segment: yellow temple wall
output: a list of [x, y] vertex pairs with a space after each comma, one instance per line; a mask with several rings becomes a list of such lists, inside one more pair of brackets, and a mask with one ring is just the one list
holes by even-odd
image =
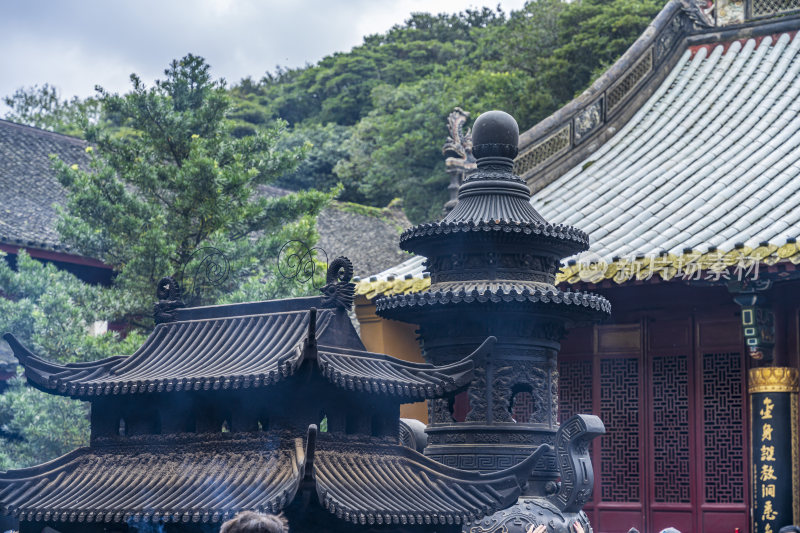
[[[387, 354], [408, 361], [424, 363], [420, 348], [416, 339], [417, 335], [415, 331], [418, 326], [380, 318], [375, 312], [375, 304], [361, 295], [356, 298], [355, 305], [355, 310], [360, 326], [362, 340], [367, 350], [374, 352]], [[414, 418], [427, 424], [427, 406], [425, 401], [411, 404], [401, 405], [400, 416], [406, 418]]]

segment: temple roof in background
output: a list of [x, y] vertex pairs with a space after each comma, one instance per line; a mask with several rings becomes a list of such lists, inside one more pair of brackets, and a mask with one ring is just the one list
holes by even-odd
[[[717, 24], [698, 11], [694, 2], [671, 1], [624, 56], [577, 99], [521, 135], [515, 171], [527, 180], [533, 191], [532, 205], [549, 223], [572, 225], [590, 234], [590, 250], [565, 262], [556, 280], [567, 283], [642, 280], [656, 276], [668, 280], [695, 270], [716, 275], [736, 268], [751, 269], [756, 264], [794, 271], [800, 259], [796, 238], [800, 232], [800, 66], [799, 14], [763, 20], [763, 2], [745, 3], [742, 13], [727, 13]], [[422, 258], [413, 258], [358, 283], [357, 293], [368, 297], [422, 290], [429, 285]], [[748, 8], [758, 15], [747, 19]]]
[[733, 251], [739, 242], [752, 251], [762, 242], [781, 245], [798, 234], [800, 191], [800, 39], [785, 32], [771, 36], [695, 47], [685, 50], [668, 77], [623, 129], [581, 163], [539, 190], [531, 202], [546, 219], [578, 226], [592, 236], [591, 251], [605, 260], [634, 255], [682, 254], [684, 249]]
[[[50, 155], [55, 154], [68, 164], [77, 164], [84, 169], [88, 168], [89, 157], [86, 151], [88, 143], [80, 139], [6, 121], [0, 119], [0, 244], [75, 254], [61, 243], [56, 228], [58, 215], [54, 206], [65, 204], [66, 192], [58, 181], [51, 167]], [[351, 204], [335, 202], [321, 212], [316, 223], [320, 239], [316, 245], [327, 251], [331, 259], [342, 254], [352, 260], [356, 274], [362, 275], [388, 268], [408, 256], [396, 246], [400, 231], [410, 224], [400, 208], [375, 209]], [[287, 190], [267, 186], [262, 188], [262, 194], [273, 196], [289, 194]], [[364, 242], [371, 243], [367, 249]]]
[[[400, 206], [391, 205], [381, 209], [344, 202], [335, 201], [321, 212], [317, 220], [317, 230], [320, 238], [316, 246], [324, 250], [331, 260], [338, 256], [344, 256], [350, 259], [354, 268], [355, 275], [361, 276], [388, 268], [408, 258], [408, 254], [399, 249], [397, 243], [401, 231], [411, 225]], [[271, 186], [265, 186], [260, 189], [265, 194], [271, 196], [282, 196], [292, 191]]]
[[57, 180], [51, 166], [50, 155], [54, 154], [69, 164], [79, 164], [83, 169], [87, 167], [89, 158], [85, 150], [88, 144], [83, 140], [35, 128], [0, 120], [0, 243], [59, 251], [67, 251], [61, 246], [56, 228], [57, 214], [52, 205], [63, 203], [65, 195], [64, 190]]

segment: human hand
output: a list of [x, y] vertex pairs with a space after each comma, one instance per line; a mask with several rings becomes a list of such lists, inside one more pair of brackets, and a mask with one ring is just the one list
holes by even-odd
[[573, 529], [575, 533], [585, 533], [585, 532], [580, 523], [576, 520], [573, 524]]
[[526, 532], [527, 533], [545, 533], [546, 531], [546, 525], [540, 525], [535, 527], [535, 530], [534, 528], [535, 524], [531, 524], [528, 528]]

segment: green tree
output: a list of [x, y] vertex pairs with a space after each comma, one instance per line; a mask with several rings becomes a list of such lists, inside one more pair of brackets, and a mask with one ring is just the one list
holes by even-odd
[[550, 56], [542, 60], [541, 85], [552, 97], [555, 106], [563, 105], [585, 89], [621, 56], [640, 35], [664, 5], [663, 0], [584, 0], [568, 4], [558, 15], [559, 44]]
[[[403, 24], [396, 25], [385, 33], [364, 37], [364, 43], [345, 53], [341, 52], [327, 56], [314, 65], [296, 69], [278, 69], [262, 79], [255, 98], [266, 108], [270, 117], [284, 119], [293, 125], [307, 121], [311, 124], [335, 123], [341, 125], [352, 125], [372, 111], [374, 103], [371, 90], [382, 84], [396, 85], [414, 82], [432, 74], [447, 72], [455, 64], [479, 67], [481, 59], [475, 56], [482, 32], [490, 27], [501, 25], [505, 19], [502, 11], [484, 8], [453, 14], [439, 14], [415, 13]], [[243, 84], [252, 89], [252, 82]]]
[[457, 76], [444, 76], [428, 77], [414, 83], [397, 86], [382, 85], [373, 90], [373, 111], [356, 125], [352, 135], [345, 145], [348, 156], [337, 164], [335, 171], [345, 184], [345, 189], [354, 188], [373, 206], [385, 205], [395, 197], [403, 198], [405, 211], [412, 222], [419, 222], [438, 217], [447, 198], [447, 178], [445, 174], [441, 149], [447, 134], [447, 115], [457, 106], [461, 106], [476, 116], [481, 112], [495, 108], [508, 109], [524, 109], [526, 76], [518, 72], [463, 71]]
[[[230, 102], [223, 82], [211, 80], [208, 65], [199, 57], [189, 55], [171, 64], [164, 79], [148, 89], [133, 75], [133, 91], [123, 96], [99, 91], [103, 114], [126, 126], [124, 130], [107, 131], [107, 122], [88, 126], [85, 137], [91, 141], [89, 171], [54, 160], [59, 177], [69, 194], [59, 225], [62, 241], [114, 267], [117, 274], [112, 288], [95, 287], [20, 253], [14, 270], [0, 257], [0, 331], [9, 331], [46, 358], [63, 363], [86, 361], [133, 352], [144, 340], [144, 330], [132, 329], [124, 339], [113, 333], [93, 336], [89, 332], [94, 322], [124, 318], [146, 328], [158, 279], [170, 274], [191, 291], [183, 297], [187, 304], [214, 303], [260, 299], [305, 293], [309, 287], [275, 275], [275, 259], [282, 244], [289, 239], [315, 240], [314, 217], [332, 194], [313, 191], [272, 198], [260, 188], [295, 167], [305, 154], [305, 148], [283, 149], [277, 146], [284, 127], [280, 122], [241, 139], [230, 135], [231, 123], [226, 117]], [[0, 398], [0, 468], [20, 467], [49, 460], [88, 441], [87, 406], [80, 402], [49, 396], [29, 387], [19, 377]], [[205, 253], [210, 246], [228, 257], [231, 275], [219, 286], [202, 286]]]
[[[84, 283], [72, 274], [57, 269], [51, 264], [45, 265], [22, 252], [18, 256], [14, 270], [0, 251], [0, 332], [13, 332], [19, 340], [34, 351], [61, 363], [88, 361], [112, 355], [132, 353], [145, 339], [139, 332], [131, 331], [124, 339], [112, 331], [97, 335], [90, 334], [90, 326], [99, 321], [110, 320], [126, 313], [125, 300], [118, 298], [117, 291]], [[25, 467], [52, 459], [88, 442], [88, 404], [62, 397], [46, 394], [27, 386], [21, 376], [11, 380], [9, 389], [0, 396], [0, 470]]]
[[[170, 64], [164, 78], [148, 89], [136, 75], [131, 75], [132, 91], [122, 96], [98, 89], [103, 112], [123, 118], [131, 133], [124, 136], [109, 136], [99, 128], [89, 126], [85, 136], [94, 143], [89, 172], [56, 161], [59, 178], [68, 191], [68, 203], [58, 227], [63, 239], [86, 255], [100, 258], [117, 271], [115, 284], [135, 302], [134, 308], [144, 314], [151, 303], [157, 280], [171, 274], [187, 290], [186, 303], [212, 302], [252, 280], [274, 277], [274, 260], [282, 243], [292, 238], [314, 242], [314, 217], [332, 195], [314, 190], [276, 198], [260, 193], [260, 188], [295, 168], [306, 152], [304, 148], [281, 150], [276, 145], [285, 128], [280, 122], [241, 138], [231, 137], [226, 116], [231, 104], [223, 81], [213, 81], [205, 60], [191, 54]], [[221, 251], [229, 261], [230, 273], [225, 283], [215, 286], [202, 286], [205, 251], [211, 248]], [[279, 287], [265, 282], [247, 286]]]
[[83, 126], [85, 121], [96, 122], [99, 118], [99, 106], [97, 100], [90, 98], [83, 100], [75, 96], [70, 99], [61, 99], [58, 89], [46, 83], [41, 86], [36, 85], [26, 88], [19, 88], [11, 95], [3, 97], [3, 101], [11, 110], [3, 117], [7, 120], [68, 135], [79, 136], [83, 133]]
[[89, 437], [88, 407], [86, 403], [57, 396], [46, 394], [26, 385], [24, 379], [21, 375], [10, 380], [8, 389], [0, 397], [0, 470], [5, 470], [29, 467], [58, 457], [79, 447], [88, 445]]
[[[346, 143], [352, 132], [352, 127], [338, 125], [333, 123], [322, 125], [297, 126], [280, 140], [279, 147], [286, 149], [296, 149], [307, 146], [307, 157], [299, 164], [295, 170], [284, 175], [276, 181], [276, 185], [293, 190], [316, 189], [330, 189], [335, 187], [341, 180], [333, 171], [336, 164], [347, 156]], [[339, 197], [349, 199], [358, 195], [357, 191], [353, 190], [352, 184], [347, 184]]]

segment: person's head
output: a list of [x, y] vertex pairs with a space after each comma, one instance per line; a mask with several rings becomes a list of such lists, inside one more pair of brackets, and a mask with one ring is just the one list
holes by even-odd
[[242, 511], [233, 518], [225, 522], [220, 529], [220, 533], [289, 533], [288, 523], [282, 515], [275, 515], [258, 513], [250, 511]]

